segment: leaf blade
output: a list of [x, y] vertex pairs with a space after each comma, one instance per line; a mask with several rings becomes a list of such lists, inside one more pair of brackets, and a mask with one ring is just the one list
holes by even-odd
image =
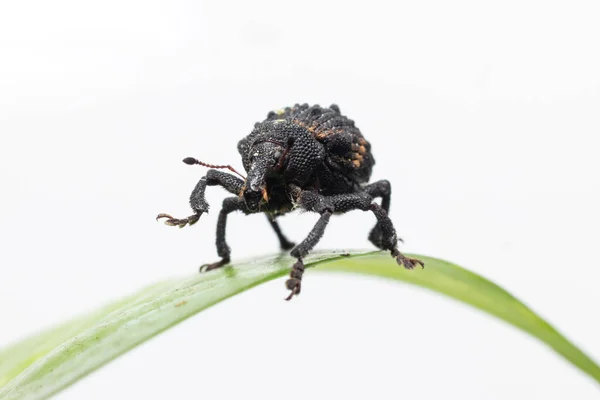
[[[207, 308], [252, 287], [287, 274], [292, 261], [289, 256], [277, 255], [240, 264], [209, 273], [168, 280], [144, 289], [133, 295], [104, 307], [95, 312], [62, 325], [0, 351], [0, 399], [35, 399], [46, 398], [148, 339]], [[387, 253], [365, 253], [344, 257], [337, 253], [325, 252], [314, 254], [306, 260], [307, 265], [318, 265], [318, 271], [366, 274], [413, 284], [441, 293], [487, 312], [537, 337], [594, 379], [600, 383], [600, 368], [586, 355], [526, 306], [503, 289], [484, 278], [446, 261], [424, 257], [427, 267], [423, 270], [407, 271], [399, 267]]]

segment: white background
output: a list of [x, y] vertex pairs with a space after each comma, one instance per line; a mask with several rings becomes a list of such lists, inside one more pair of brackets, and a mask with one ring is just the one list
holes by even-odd
[[[2, 1], [0, 8], [0, 288], [0, 345], [95, 307], [163, 277], [191, 273], [203, 262], [215, 261], [214, 234], [218, 205], [226, 193], [215, 188], [207, 196], [214, 210], [194, 227], [178, 230], [153, 221], [157, 212], [188, 215], [187, 196], [205, 170], [180, 163], [185, 156], [241, 167], [235, 144], [270, 110], [299, 102], [336, 104], [355, 121], [372, 144], [377, 163], [373, 178], [392, 181], [392, 217], [408, 251], [440, 257], [459, 263], [495, 281], [529, 304], [593, 357], [600, 361], [598, 229], [600, 225], [600, 186], [597, 136], [600, 132], [600, 14], [595, 1], [410, 2], [244, 1], [221, 2], [129, 0], [88, 2], [72, 1]], [[365, 278], [321, 275], [308, 271], [301, 296], [288, 304], [282, 279], [211, 308], [121, 358], [57, 396], [62, 399], [151, 398], [243, 398], [282, 399], [338, 398], [483, 399], [597, 399], [600, 387], [534, 339], [490, 317], [442, 297], [407, 286]], [[263, 217], [232, 215], [227, 232], [234, 259], [277, 251], [277, 241]], [[357, 212], [333, 219], [319, 248], [365, 248], [373, 216]], [[317, 219], [306, 213], [281, 219], [284, 231], [298, 242]]]

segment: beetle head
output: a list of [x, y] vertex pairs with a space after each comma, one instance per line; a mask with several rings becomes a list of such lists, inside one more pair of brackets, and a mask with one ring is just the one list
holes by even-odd
[[315, 167], [324, 157], [322, 144], [318, 143], [309, 131], [297, 125], [281, 120], [276, 120], [257, 124], [252, 133], [238, 143], [238, 150], [242, 156], [244, 167], [248, 174], [244, 193], [263, 193], [263, 199], [267, 200], [266, 185], [268, 178], [280, 178], [286, 181], [301, 185], [312, 175]]

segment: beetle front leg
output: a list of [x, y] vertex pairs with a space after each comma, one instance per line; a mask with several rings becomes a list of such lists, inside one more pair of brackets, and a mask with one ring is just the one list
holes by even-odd
[[362, 191], [346, 194], [330, 196], [325, 197], [315, 192], [307, 191], [301, 191], [297, 186], [291, 186], [290, 192], [295, 201], [303, 208], [309, 211], [314, 211], [320, 213], [321, 217], [317, 222], [305, 240], [293, 249], [290, 254], [299, 260], [293, 265], [290, 277], [286, 282], [286, 286], [292, 293], [285, 299], [290, 301], [292, 297], [300, 293], [302, 276], [305, 268], [302, 260], [321, 238], [328, 223], [331, 215], [335, 212], [342, 213], [353, 210], [361, 210], [368, 211], [372, 201], [372, 197], [366, 192]]
[[321, 214], [321, 216], [307, 237], [289, 253], [294, 257], [297, 258], [297, 262], [293, 265], [290, 273], [290, 277], [286, 282], [287, 289], [291, 291], [286, 300], [290, 300], [301, 292], [301, 282], [305, 267], [303, 263], [303, 259], [322, 237], [330, 218], [334, 211], [334, 207], [329, 198], [310, 191], [302, 191], [297, 187], [291, 187], [291, 193], [295, 200], [300, 206], [308, 211], [313, 211]]
[[305, 240], [303, 241], [290, 252], [292, 256], [297, 258], [297, 262], [293, 265], [290, 273], [290, 277], [286, 282], [286, 286], [291, 292], [286, 299], [289, 301], [294, 295], [298, 295], [301, 290], [301, 282], [305, 267], [303, 263], [303, 259], [314, 246], [316, 245], [323, 235], [326, 227], [332, 214], [332, 210], [326, 210], [322, 212], [321, 216]]
[[165, 223], [170, 226], [178, 226], [181, 228], [187, 225], [193, 225], [198, 221], [202, 214], [208, 212], [209, 206], [205, 199], [205, 194], [206, 186], [221, 186], [231, 193], [238, 195], [242, 190], [244, 183], [242, 180], [228, 173], [212, 169], [207, 172], [207, 173], [196, 185], [190, 196], [189, 202], [194, 214], [182, 219], [175, 218], [168, 214], [161, 213], [155, 219], [166, 218]]
[[373, 201], [373, 197], [366, 191], [337, 195], [326, 197], [310, 191], [302, 191], [296, 187], [292, 186], [290, 191], [297, 204], [309, 211], [319, 212], [321, 217], [305, 240], [292, 250], [291, 255], [299, 260], [293, 265], [290, 277], [286, 282], [286, 287], [292, 291], [286, 300], [290, 300], [295, 295], [300, 294], [301, 282], [305, 267], [302, 260], [321, 238], [332, 213], [343, 213], [353, 210], [372, 211], [377, 219], [377, 224], [381, 232], [381, 249], [389, 250], [398, 263], [408, 269], [412, 269], [417, 265], [425, 266], [422, 261], [404, 256], [398, 249], [398, 241], [395, 229], [384, 208]]

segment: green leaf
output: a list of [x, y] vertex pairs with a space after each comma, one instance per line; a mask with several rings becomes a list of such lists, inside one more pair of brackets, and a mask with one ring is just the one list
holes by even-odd
[[[135, 294], [96, 311], [14, 344], [0, 351], [0, 399], [39, 399], [48, 397], [125, 352], [183, 320], [229, 297], [265, 282], [287, 275], [293, 260], [289, 256], [279, 255], [246, 262], [207, 273], [164, 281], [146, 288]], [[305, 262], [320, 271], [347, 272], [377, 276], [410, 283], [436, 291], [485, 311], [519, 328], [544, 342], [567, 360], [600, 383], [600, 368], [586, 355], [527, 307], [507, 292], [484, 278], [448, 262], [433, 258], [416, 256], [426, 262], [426, 269], [409, 271], [401, 267], [386, 253], [360, 253], [348, 256], [330, 252], [312, 254]], [[307, 275], [314, 271], [309, 269]]]

